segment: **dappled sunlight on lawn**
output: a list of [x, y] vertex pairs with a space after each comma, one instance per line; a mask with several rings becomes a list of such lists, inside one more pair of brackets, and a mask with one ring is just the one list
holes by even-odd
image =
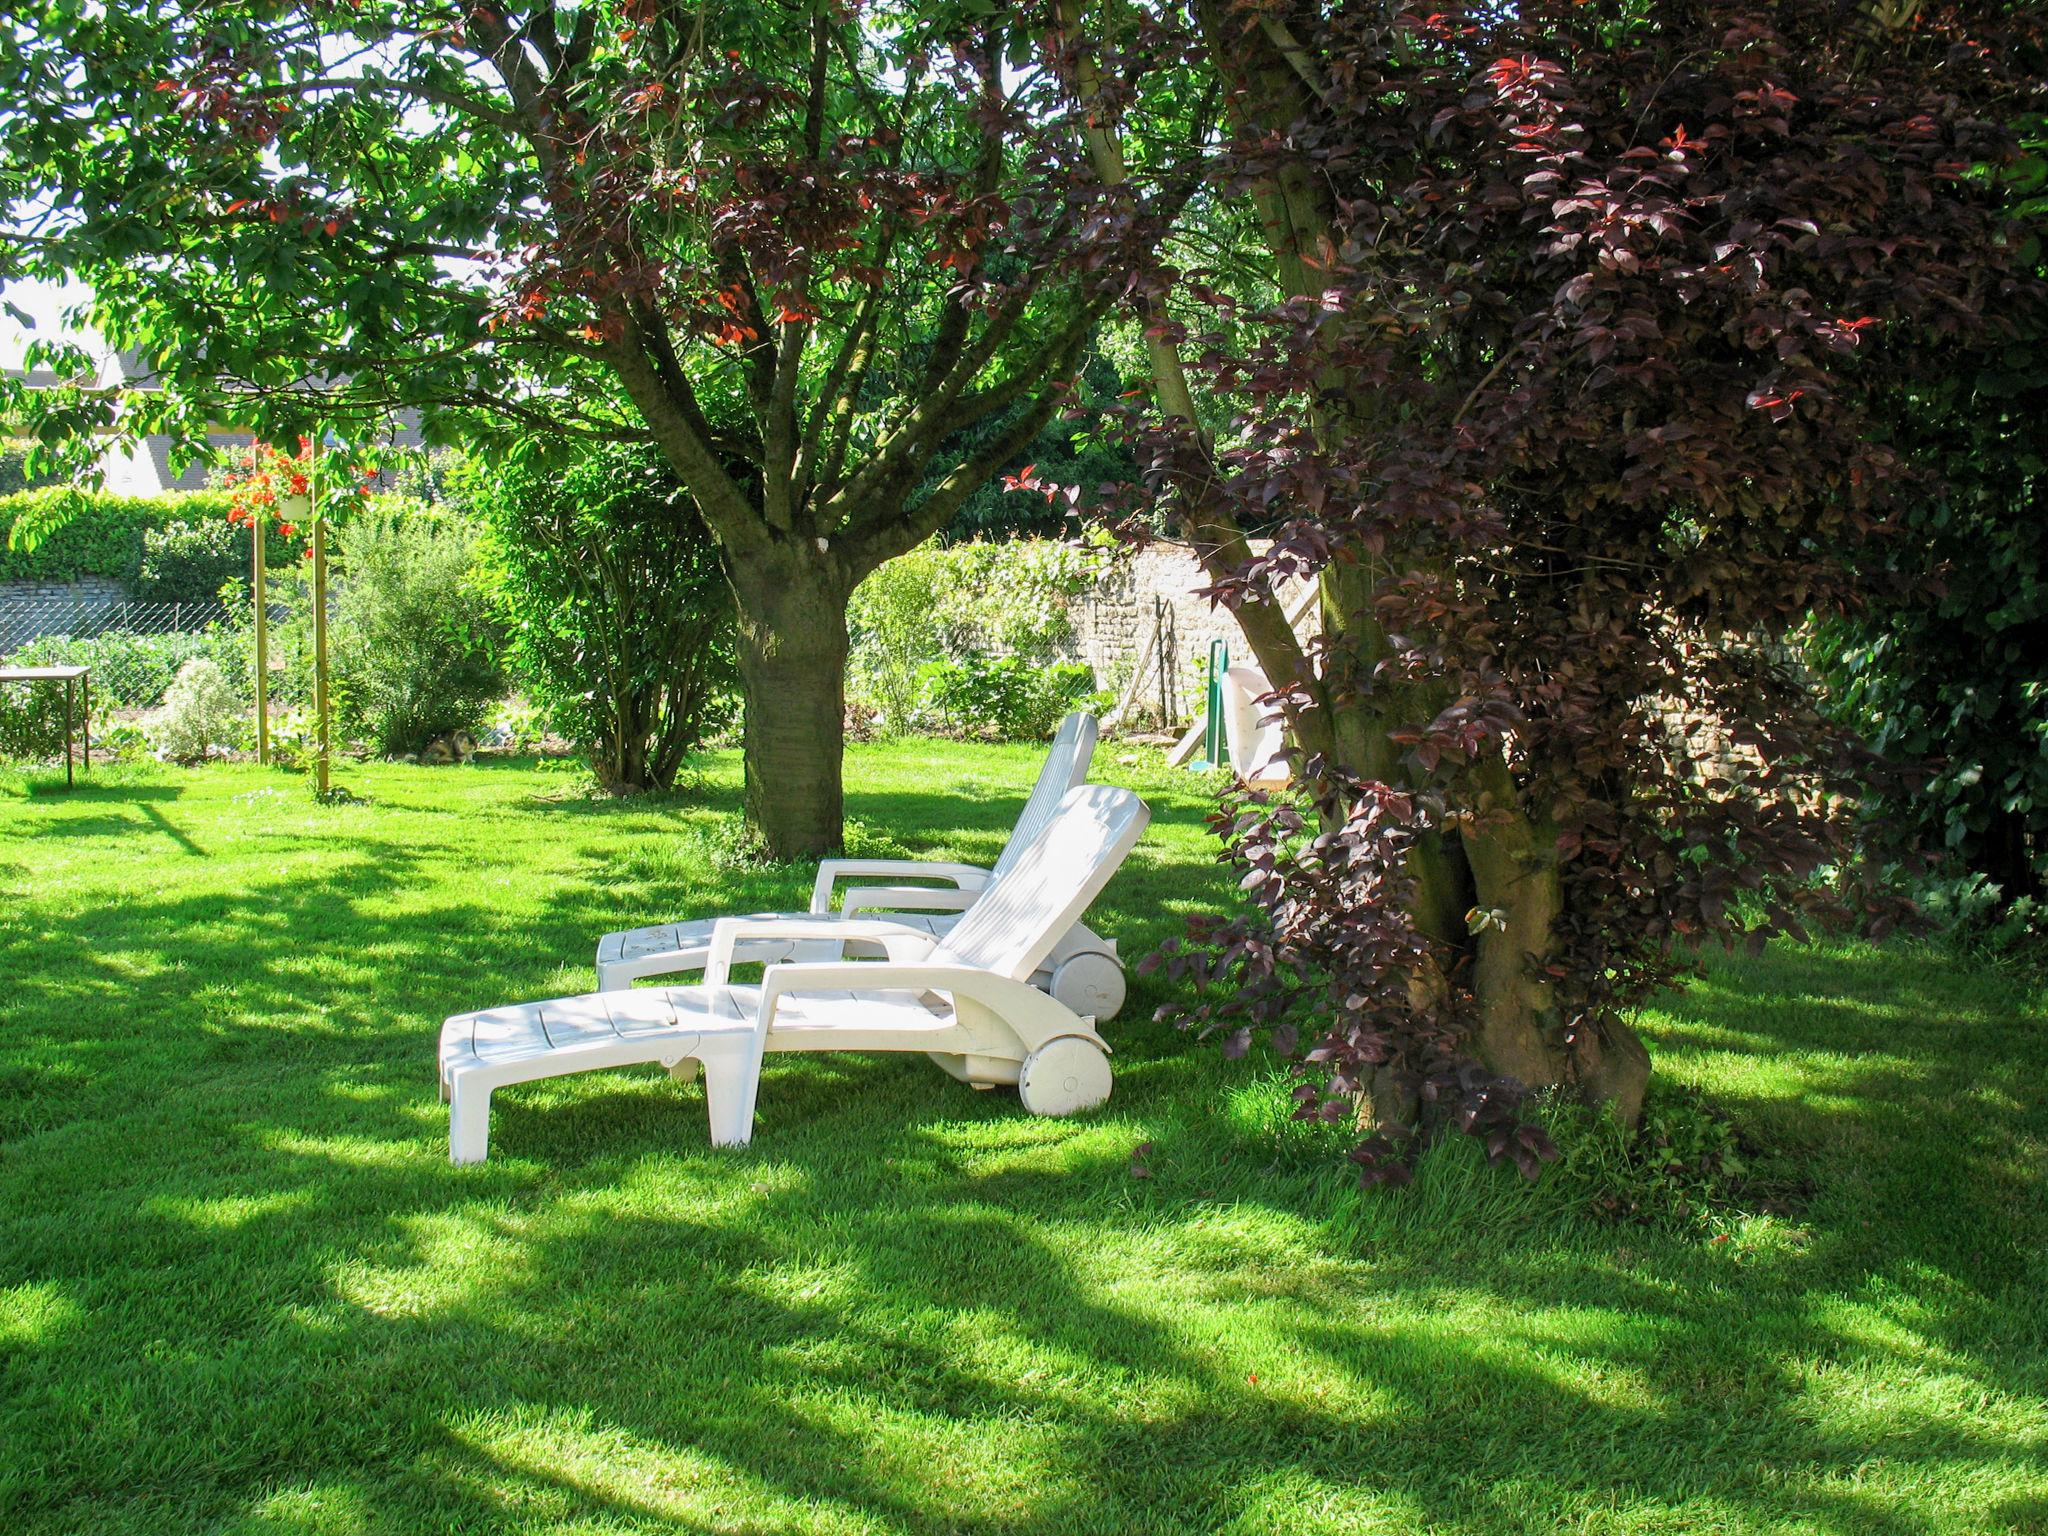
[[[0, 791], [0, 996], [0, 1356], [6, 1375], [0, 1490], [11, 1532], [599, 1530], [1033, 1533], [1971, 1533], [2048, 1527], [2043, 1078], [2048, 1036], [2038, 993], [1916, 953], [1836, 948], [1725, 963], [1646, 1022], [1666, 1076], [1698, 1087], [1798, 1163], [1800, 1200], [1667, 1229], [1601, 1223], [1451, 1144], [1431, 1153], [1413, 1190], [1362, 1195], [1345, 1178], [1335, 1133], [1286, 1122], [1286, 1079], [1270, 1058], [1230, 1064], [1150, 1019], [1165, 983], [1143, 977], [1109, 1034], [1119, 1076], [1109, 1107], [1077, 1121], [1031, 1120], [1009, 1093], [974, 1094], [914, 1056], [772, 1057], [750, 1149], [709, 1149], [702, 1092], [649, 1069], [535, 1083], [499, 1094], [490, 1162], [451, 1168], [433, 1072], [435, 1027], [449, 1011], [590, 986], [591, 945], [606, 927], [704, 909], [801, 907], [811, 871], [736, 860], [736, 771], [719, 757], [677, 798], [602, 803], [529, 766], [351, 768], [363, 806], [315, 808], [294, 779], [247, 768], [150, 776], [69, 797]], [[991, 859], [1036, 764], [1034, 751], [916, 743], [855, 749], [848, 803], [865, 836], [933, 856]], [[1094, 911], [1134, 959], [1230, 884], [1209, 856], [1200, 781], [1143, 770], [1155, 828]]]

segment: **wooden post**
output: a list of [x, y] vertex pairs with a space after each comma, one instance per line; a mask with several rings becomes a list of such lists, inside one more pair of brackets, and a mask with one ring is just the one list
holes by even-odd
[[263, 765], [269, 762], [267, 679], [268, 667], [266, 535], [262, 516], [251, 517], [253, 540], [252, 567], [252, 589], [254, 601], [255, 696], [258, 758]]
[[327, 558], [325, 522], [318, 498], [316, 449], [315, 464], [309, 466], [309, 485], [313, 517], [313, 591], [315, 646], [315, 697], [318, 737], [316, 778], [318, 792], [324, 800], [330, 789], [330, 738], [327, 621]]

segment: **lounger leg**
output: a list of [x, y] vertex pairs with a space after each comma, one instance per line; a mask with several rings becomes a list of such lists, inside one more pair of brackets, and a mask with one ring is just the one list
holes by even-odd
[[450, 1121], [450, 1156], [453, 1164], [481, 1163], [487, 1156], [491, 1090], [457, 1080], [452, 1089]]
[[759, 1059], [752, 1051], [722, 1054], [704, 1062], [705, 1088], [711, 1141], [714, 1146], [746, 1146], [751, 1138], [759, 1079]]
[[700, 1075], [701, 1065], [695, 1057], [684, 1057], [679, 1060], [669, 1070], [671, 1078], [679, 1085], [687, 1085], [696, 1081]]

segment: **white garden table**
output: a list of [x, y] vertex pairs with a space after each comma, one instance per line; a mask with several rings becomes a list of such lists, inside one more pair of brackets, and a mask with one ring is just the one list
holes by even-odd
[[50, 666], [46, 667], [0, 667], [0, 683], [19, 682], [62, 681], [65, 685], [65, 759], [67, 788], [73, 786], [73, 731], [81, 691], [83, 707], [83, 765], [86, 772], [90, 772], [90, 699], [89, 668], [82, 666]]

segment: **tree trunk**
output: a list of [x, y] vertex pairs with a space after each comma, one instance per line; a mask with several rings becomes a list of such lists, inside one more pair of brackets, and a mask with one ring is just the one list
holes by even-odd
[[838, 851], [842, 845], [844, 681], [849, 645], [845, 611], [854, 581], [834, 557], [791, 541], [769, 550], [727, 551], [725, 564], [738, 609], [737, 647], [744, 699], [745, 804], [748, 821], [775, 860], [818, 858]]
[[[1464, 775], [1474, 818], [1460, 834], [1418, 842], [1409, 857], [1416, 926], [1443, 950], [1468, 956], [1478, 1029], [1473, 1052], [1488, 1069], [1534, 1088], [1563, 1086], [1590, 1104], [1610, 1106], [1623, 1124], [1633, 1125], [1639, 1114], [1651, 1067], [1647, 1049], [1619, 1019], [1580, 1030], [1574, 1040], [1556, 1011], [1553, 982], [1542, 968], [1552, 955], [1564, 897], [1554, 826], [1530, 816], [1508, 765], [1496, 752], [1475, 763]], [[1356, 566], [1339, 564], [1326, 569], [1322, 579], [1326, 629], [1343, 643], [1331, 653], [1332, 735], [1338, 758], [1366, 776], [1398, 787], [1413, 780], [1391, 731], [1426, 726], [1450, 700], [1443, 689], [1429, 685], [1391, 686], [1371, 673], [1390, 646], [1369, 612], [1370, 575]], [[1390, 1096], [1375, 1082], [1367, 1115], [1389, 1127], [1411, 1120], [1414, 1106]], [[1443, 978], [1415, 978], [1416, 1004], [1425, 1005]]]
[[1623, 1125], [1633, 1125], [1639, 1116], [1651, 1069], [1649, 1053], [1635, 1032], [1618, 1018], [1573, 1028], [1557, 1016], [1554, 984], [1544, 968], [1551, 956], [1565, 901], [1554, 824], [1533, 817], [1521, 803], [1509, 766], [1496, 754], [1485, 757], [1471, 770], [1476, 812], [1461, 838], [1481, 917], [1472, 980], [1480, 1019], [1476, 1055], [1492, 1070], [1533, 1087], [1564, 1086], [1589, 1105], [1610, 1107]]
[[[1409, 856], [1416, 928], [1446, 951], [1469, 961], [1480, 1021], [1474, 1054], [1490, 1069], [1534, 1087], [1566, 1086], [1589, 1102], [1611, 1105], [1626, 1124], [1638, 1115], [1651, 1064], [1641, 1041], [1618, 1020], [1568, 1041], [1543, 965], [1552, 954], [1564, 899], [1553, 828], [1531, 822], [1506, 762], [1495, 756], [1473, 766], [1467, 797], [1499, 813], [1462, 833], [1418, 843]], [[1392, 649], [1372, 610], [1373, 570], [1341, 560], [1324, 568], [1320, 580], [1325, 632], [1332, 644], [1321, 686], [1304, 689], [1320, 703], [1300, 725], [1301, 744], [1368, 778], [1399, 787], [1417, 787], [1393, 731], [1425, 727], [1451, 701], [1445, 688], [1431, 683], [1393, 684], [1375, 671]], [[1223, 76], [1242, 87], [1230, 100], [1239, 124], [1259, 133], [1314, 119], [1313, 58], [1288, 31], [1284, 9], [1247, 13], [1220, 0], [1197, 0], [1196, 18]], [[1250, 188], [1283, 293], [1304, 294], [1319, 290], [1325, 252], [1336, 248], [1334, 192], [1301, 157], [1284, 160]], [[1312, 415], [1319, 440], [1339, 434], [1363, 440], [1400, 429], [1378, 397], [1332, 372]], [[1413, 1120], [1413, 1100], [1381, 1083], [1370, 1083], [1360, 1098], [1361, 1119], [1396, 1131]], [[1410, 984], [1416, 1007], [1441, 997], [1447, 977], [1423, 974]], [[1473, 908], [1501, 915], [1473, 935], [1466, 916]], [[1380, 555], [1382, 569], [1403, 567], [1399, 551]], [[1270, 667], [1280, 658], [1254, 639], [1254, 648]], [[1275, 685], [1308, 679], [1268, 672]]]

